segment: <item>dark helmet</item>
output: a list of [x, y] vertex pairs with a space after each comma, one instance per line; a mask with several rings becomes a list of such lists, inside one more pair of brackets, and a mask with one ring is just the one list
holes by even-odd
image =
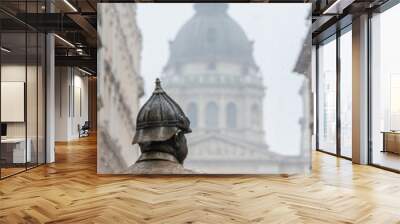
[[155, 141], [164, 141], [169, 139], [179, 131], [186, 133], [191, 133], [190, 122], [178, 104], [170, 97], [169, 97], [161, 87], [160, 81], [157, 77], [155, 90], [150, 98], [143, 106], [138, 113], [136, 125], [136, 132], [133, 140], [133, 144]]

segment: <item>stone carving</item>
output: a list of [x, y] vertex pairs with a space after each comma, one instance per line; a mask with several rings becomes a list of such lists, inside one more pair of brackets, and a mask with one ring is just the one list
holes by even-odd
[[161, 87], [160, 81], [157, 77], [155, 90], [150, 98], [139, 111], [137, 118], [136, 132], [133, 140], [133, 144], [139, 144], [141, 151], [141, 155], [134, 165], [128, 168], [128, 173], [135, 174], [182, 174], [193, 173], [189, 170], [184, 169], [183, 163], [188, 154], [188, 150], [185, 135], [183, 135], [191, 132], [190, 126], [190, 122], [178, 104], [173, 99], [169, 97]]

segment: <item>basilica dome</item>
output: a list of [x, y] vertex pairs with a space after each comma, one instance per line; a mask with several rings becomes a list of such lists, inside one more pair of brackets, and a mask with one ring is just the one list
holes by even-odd
[[195, 14], [191, 19], [186, 22], [178, 32], [174, 40], [170, 42], [170, 56], [166, 68], [176, 65], [181, 65], [186, 63], [201, 62], [220, 62], [237, 63], [243, 66], [256, 67], [253, 56], [253, 42], [249, 41], [244, 31], [240, 26], [228, 13], [228, 4], [224, 3], [214, 4], [206, 3], [194, 3]]

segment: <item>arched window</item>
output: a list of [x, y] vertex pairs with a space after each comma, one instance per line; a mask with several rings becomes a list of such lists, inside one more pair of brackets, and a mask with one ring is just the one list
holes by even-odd
[[192, 128], [196, 128], [198, 124], [198, 112], [197, 105], [193, 102], [188, 105], [187, 110], [188, 117], [190, 121], [190, 125]]
[[216, 63], [214, 62], [210, 62], [208, 65], [208, 69], [211, 70], [215, 70], [216, 68]]
[[251, 122], [253, 126], [254, 124], [254, 127], [260, 127], [263, 121], [262, 122], [261, 110], [259, 106], [260, 105], [255, 104], [253, 106], [252, 104], [251, 111]]
[[218, 126], [218, 107], [216, 103], [212, 102], [211, 102], [207, 104], [206, 109], [206, 118], [205, 116], [206, 123], [206, 127], [209, 128], [217, 128]]
[[209, 28], [208, 27], [207, 34], [207, 42], [211, 44], [216, 42], [216, 29], [213, 27]]
[[231, 102], [227, 105], [226, 112], [226, 123], [228, 128], [236, 128], [237, 124], [237, 109], [235, 104]]

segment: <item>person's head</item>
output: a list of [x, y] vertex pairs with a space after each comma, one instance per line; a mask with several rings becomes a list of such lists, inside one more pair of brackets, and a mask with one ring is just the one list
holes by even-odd
[[187, 156], [188, 152], [187, 141], [186, 143], [186, 138], [183, 133], [184, 132], [178, 131], [176, 134], [169, 139], [164, 141], [153, 141], [149, 142], [139, 143], [140, 148], [142, 153], [155, 152], [161, 152], [168, 153], [172, 155], [177, 159], [180, 164], [183, 164], [184, 161]]

